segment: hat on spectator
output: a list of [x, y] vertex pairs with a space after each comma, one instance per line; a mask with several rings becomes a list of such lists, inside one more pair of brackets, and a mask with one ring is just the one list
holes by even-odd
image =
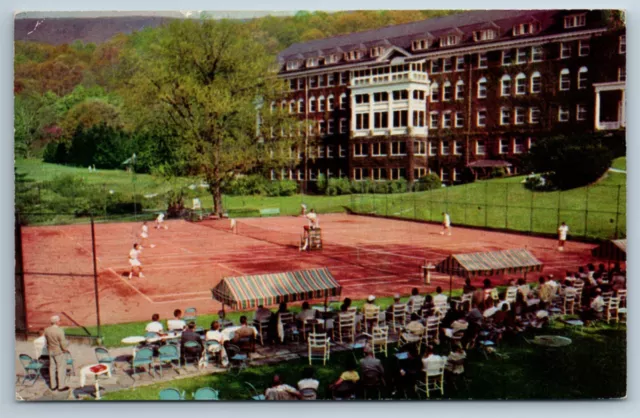
[[369, 295], [367, 299], [368, 302], [373, 302], [375, 300], [375, 296], [373, 295]]

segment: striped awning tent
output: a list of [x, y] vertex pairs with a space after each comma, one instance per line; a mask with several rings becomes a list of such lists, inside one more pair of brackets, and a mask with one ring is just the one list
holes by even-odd
[[626, 238], [621, 240], [611, 240], [603, 242], [602, 244], [592, 250], [592, 256], [600, 258], [615, 261], [626, 261], [626, 250], [627, 242]]
[[439, 272], [463, 277], [486, 276], [505, 274], [526, 273], [536, 271], [541, 271], [543, 267], [543, 263], [537, 259], [527, 249], [511, 249], [500, 251], [484, 252], [461, 254], [453, 254], [435, 266], [435, 270]]
[[212, 298], [236, 309], [245, 309], [254, 308], [260, 305], [272, 305], [284, 302], [289, 302], [323, 298], [340, 295], [342, 290], [340, 285], [334, 278], [327, 268], [320, 268], [288, 272], [224, 278], [212, 291]]

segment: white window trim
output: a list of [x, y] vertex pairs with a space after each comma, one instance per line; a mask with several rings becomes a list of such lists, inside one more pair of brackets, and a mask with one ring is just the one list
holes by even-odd
[[[459, 112], [455, 112], [455, 116], [454, 127], [457, 128], [463, 128], [464, 126], [464, 114], [465, 113], [457, 111]], [[461, 115], [462, 115], [462, 121], [459, 125], [458, 123], [459, 119], [458, 116]]]
[[565, 122], [569, 122], [570, 118], [570, 110], [568, 107], [566, 108], [567, 112], [567, 117], [564, 121], [561, 117], [562, 113], [563, 114], [562, 110], [566, 107], [562, 106], [559, 106], [558, 109], [558, 122], [565, 123]]
[[[484, 69], [488, 68], [488, 58], [487, 53], [478, 53], [478, 59], [477, 68], [480, 69]], [[484, 61], [484, 66], [480, 64]], [[484, 57], [484, 60], [480, 58]]]
[[[588, 110], [586, 105], [582, 104], [577, 104], [576, 107], [576, 120], [579, 121], [583, 121], [587, 120], [587, 114]], [[584, 112], [582, 112], [584, 116], [583, 118], [580, 118], [581, 112], [580, 113], [580, 108], [584, 108]]]
[[[453, 140], [453, 155], [462, 155], [464, 151], [462, 145], [462, 141]], [[461, 150], [458, 153], [458, 145], [460, 145]]]
[[[527, 49], [528, 48], [517, 48], [516, 51], [516, 65], [525, 64], [528, 62]], [[525, 54], [524, 60], [520, 61], [521, 52], [524, 52], [524, 56]]]
[[[501, 60], [501, 65], [504, 66], [509, 66], [513, 64], [513, 58], [512, 51], [511, 49], [507, 49], [502, 51]], [[506, 63], [505, 62], [505, 58], [508, 53], [510, 55], [510, 59], [509, 57], [510, 62]]]
[[[452, 112], [450, 111], [443, 111], [442, 114], [441, 127], [444, 129], [450, 129], [453, 127], [453, 123]], [[446, 126], [445, 121], [445, 116], [449, 115], [449, 126]]]
[[588, 75], [587, 76], [587, 81], [586, 79], [584, 83], [581, 83], [581, 75], [584, 74], [588, 74], [588, 68], [584, 66], [579, 69], [578, 73], [577, 82], [577, 86], [579, 90], [585, 89], [587, 88], [588, 80]]
[[[506, 74], [501, 77], [500, 84], [500, 96], [503, 97], [507, 97], [511, 96], [512, 91], [510, 90], [513, 90], [513, 84], [510, 82], [512, 81], [511, 77], [507, 74]], [[510, 85], [508, 90], [509, 90], [507, 94], [506, 95], [504, 91], [505, 89], [505, 81], [509, 81]]]
[[[405, 156], [407, 155], [406, 148], [406, 142], [400, 141], [393, 141], [391, 144], [391, 155], [394, 156]], [[393, 148], [394, 148], [393, 144], [395, 143], [399, 144], [404, 143], [405, 143], [405, 152], [403, 153], [394, 153]], [[400, 148], [400, 145], [398, 145], [398, 148]]]
[[[455, 100], [463, 100], [464, 98], [464, 81], [461, 79], [456, 82], [455, 95]], [[462, 94], [459, 94], [459, 89], [458, 91], [459, 86], [462, 86], [463, 92], [462, 90]]]
[[[507, 154], [510, 152], [508, 151], [509, 147], [508, 139], [500, 138], [498, 142], [498, 153], [501, 155]], [[505, 153], [503, 150], [503, 141], [506, 141], [507, 150]]]
[[[524, 125], [526, 122], [526, 115], [525, 108], [523, 107], [518, 107], [514, 108], [514, 125]], [[518, 113], [519, 109], [523, 114], [522, 115], [523, 117], [522, 122], [518, 122]]]
[[[515, 95], [525, 95], [527, 92], [527, 78], [525, 74], [524, 73], [520, 73], [516, 76], [515, 81], [516, 79], [515, 86]], [[520, 80], [524, 80], [524, 91], [519, 93], [518, 88], [519, 82]]]
[[[433, 111], [429, 112], [429, 128], [432, 129], [438, 129], [439, 125], [439, 119], [440, 121], [439, 112], [437, 111]], [[433, 121], [433, 116], [437, 117], [435, 118], [436, 122], [434, 127]]]
[[[453, 97], [453, 88], [451, 82], [447, 81], [443, 83], [442, 94], [442, 100], [443, 102], [447, 102], [451, 100]], [[447, 87], [450, 89], [451, 94], [449, 98], [446, 98], [445, 95]]]
[[512, 114], [510, 113], [508, 118], [507, 119], [509, 122], [505, 123], [504, 122], [504, 112], [507, 111], [511, 112], [511, 109], [507, 107], [501, 107], [500, 110], [500, 125], [502, 126], [506, 126], [510, 125], [510, 122]]
[[[578, 56], [582, 57], [589, 56], [590, 52], [590, 44], [588, 39], [584, 40], [579, 40], [578, 45]], [[585, 50], [586, 48], [586, 53], [583, 54], [583, 50]]]
[[[440, 143], [440, 155], [444, 156], [451, 155], [451, 145], [449, 140], [441, 140]], [[444, 145], [445, 141], [448, 145], [448, 150], [446, 154], [444, 151]]]
[[[475, 155], [486, 155], [486, 144], [485, 140], [480, 140], [476, 140], [475, 149]], [[482, 152], [480, 152], [479, 143], [481, 141], [483, 142], [483, 148], [484, 148]]]
[[521, 154], [525, 152], [526, 145], [527, 144], [523, 142], [522, 146], [522, 150], [520, 151], [517, 150], [517, 144], [518, 140], [524, 141], [523, 139], [519, 138], [514, 138], [513, 141], [513, 148], [512, 153], [518, 155], [516, 154]]
[[[487, 86], [487, 79], [484, 77], [483, 77], [479, 79], [477, 83], [477, 98], [487, 98], [488, 89]], [[484, 95], [480, 95], [481, 90], [480, 87], [481, 84], [484, 85]]]
[[[479, 127], [485, 127], [486, 125], [486, 117], [487, 117], [486, 113], [486, 109], [478, 109], [476, 113], [476, 126]], [[484, 123], [480, 124], [480, 114], [483, 113], [484, 113]]]
[[[565, 68], [563, 69], [562, 69], [559, 75], [558, 81], [559, 83], [559, 90], [562, 91], [569, 91], [571, 88], [571, 84], [570, 73], [569, 69]], [[563, 88], [562, 83], [563, 85], [563, 76], [567, 76], [568, 81], [568, 85], [569, 84], [567, 88]]]
[[[540, 109], [537, 107], [530, 107], [529, 110], [529, 115], [528, 120], [529, 124], [535, 124], [539, 123], [540, 119]], [[534, 122], [532, 117], [534, 113], [534, 110], [537, 110], [538, 114], [538, 121]]]
[[[561, 42], [560, 45], [560, 59], [566, 59], [571, 58], [572, 52], [572, 46], [566, 42]], [[565, 55], [565, 46], [568, 46], [568, 55]]]
[[[376, 157], [387, 156], [387, 152], [389, 151], [384, 149], [388, 147], [384, 147], [385, 143], [379, 142], [375, 143], [371, 143], [371, 155], [372, 157]], [[376, 146], [381, 149], [381, 153], [376, 153], [375, 150]]]
[[[538, 94], [542, 92], [542, 80], [541, 73], [537, 71], [531, 75], [530, 79], [529, 88], [529, 92], [532, 94]], [[539, 85], [541, 90], [537, 91], [533, 91], [534, 82], [534, 78], [538, 78], [540, 81]]]
[[618, 53], [621, 54], [626, 54], [626, 34], [624, 35], [620, 35], [619, 38], [619, 42]]
[[[536, 46], [532, 46], [531, 49], [531, 62], [542, 62], [544, 58], [544, 49], [541, 44]], [[536, 59], [536, 54], [534, 54], [534, 50], [537, 48], [539, 48], [540, 52], [540, 58], [538, 59]]]

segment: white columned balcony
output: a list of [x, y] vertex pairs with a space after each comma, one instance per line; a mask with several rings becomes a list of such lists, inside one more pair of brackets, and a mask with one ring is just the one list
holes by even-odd
[[[616, 82], [593, 83], [595, 94], [594, 124], [595, 130], [614, 130], [626, 127], [625, 94], [625, 81], [618, 81]], [[600, 118], [602, 102], [600, 94], [607, 91], [621, 91], [621, 98], [618, 103], [617, 116], [617, 121], [601, 121]]]

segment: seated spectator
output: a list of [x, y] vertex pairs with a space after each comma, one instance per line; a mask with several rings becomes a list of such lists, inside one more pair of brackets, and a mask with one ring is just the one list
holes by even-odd
[[463, 293], [466, 294], [472, 293], [477, 289], [471, 284], [471, 280], [470, 278], [466, 278], [465, 280], [465, 284], [463, 287]]
[[250, 340], [256, 337], [256, 332], [255, 328], [248, 326], [247, 321], [247, 317], [243, 315], [240, 318], [240, 327], [234, 331], [234, 335], [232, 341], [234, 344], [238, 344], [240, 342], [244, 342], [248, 339]]
[[275, 375], [272, 384], [270, 388], [266, 389], [265, 394], [265, 400], [295, 400], [303, 398], [302, 394], [294, 388], [288, 385], [283, 383], [278, 375]]
[[436, 289], [436, 294], [433, 298], [433, 301], [435, 305], [442, 304], [446, 304], [448, 300], [448, 297], [442, 293], [442, 289], [439, 285]]
[[298, 382], [297, 385], [298, 389], [302, 395], [302, 399], [307, 400], [313, 400], [317, 399], [317, 393], [319, 385], [319, 381], [315, 379], [313, 367], [308, 367], [304, 368], [303, 375], [303, 379]]
[[529, 297], [530, 289], [529, 285], [526, 282], [524, 278], [519, 278], [517, 283], [518, 291], [523, 296], [525, 300]]
[[[363, 308], [363, 313], [365, 317], [374, 315], [374, 312], [378, 310], [379, 306], [375, 304], [375, 296], [369, 295], [366, 302]], [[379, 321], [379, 318], [367, 319], [367, 329], [371, 329], [371, 327], [377, 325]]]
[[176, 309], [175, 311], [174, 309], [174, 319], [170, 320], [167, 321], [167, 330], [170, 331], [183, 331], [186, 327], [186, 322], [180, 318], [182, 318], [182, 312], [180, 309]]
[[588, 267], [587, 278], [587, 279], [589, 286], [593, 286], [593, 287], [597, 286], [597, 284], [594, 277], [595, 275], [595, 266], [592, 264], [588, 264], [587, 269]]
[[382, 379], [384, 375], [384, 369], [380, 360], [375, 357], [372, 349], [368, 344], [364, 350], [365, 357], [360, 361], [360, 367], [363, 375], [367, 375], [370, 371], [374, 371], [378, 374], [380, 379]]
[[440, 356], [434, 354], [434, 350], [432, 346], [430, 345], [428, 346], [427, 346], [423, 355], [422, 361], [423, 371], [426, 371], [431, 369], [432, 368], [431, 364], [434, 360], [439, 359], [440, 359]]
[[411, 296], [409, 298], [407, 303], [407, 307], [412, 311], [415, 311], [414, 306], [417, 302], [422, 301], [422, 297], [419, 295], [419, 291], [417, 288], [413, 288], [411, 292]]
[[600, 275], [603, 279], [604, 280], [608, 280], [608, 273], [604, 264], [600, 263], [598, 267], [597, 273], [600, 273]]
[[395, 308], [396, 309], [404, 313], [406, 312], [407, 305], [406, 304], [401, 302], [401, 295], [396, 293], [393, 298], [394, 299], [394, 303], [387, 308], [386, 313], [387, 320], [390, 321], [392, 320], [392, 314]]
[[352, 301], [350, 298], [345, 298], [340, 308], [341, 311], [345, 312], [351, 307]]
[[516, 318], [517, 319], [521, 319], [526, 313], [529, 309], [528, 310], [529, 307], [522, 293], [518, 293], [515, 303], [511, 307], [513, 311]]
[[487, 278], [483, 281], [483, 285], [484, 299], [485, 300], [488, 298], [490, 298], [493, 288], [491, 280]]
[[488, 318], [492, 316], [496, 313], [498, 309], [494, 306], [494, 303], [492, 298], [487, 298], [485, 301], [483, 315], [484, 318]]
[[551, 303], [552, 299], [555, 294], [555, 290], [554, 286], [549, 283], [542, 275], [539, 279], [538, 293], [538, 297], [545, 306]]
[[220, 354], [221, 363], [223, 367], [226, 367], [229, 363], [225, 347], [224, 346], [224, 337], [220, 330], [220, 323], [214, 320], [211, 324], [211, 329], [206, 333], [205, 340], [208, 341], [215, 341], [219, 343], [219, 345], [210, 345], [208, 348], [209, 353], [214, 354]]
[[290, 311], [288, 310], [286, 302], [281, 302], [278, 310], [276, 314], [277, 318], [277, 333], [280, 343], [284, 343], [285, 335], [285, 331], [293, 327], [295, 328], [295, 323], [283, 323], [281, 319], [281, 315], [290, 313]]
[[422, 369], [423, 367], [421, 358], [416, 347], [412, 346], [407, 353], [408, 353], [407, 358], [399, 361], [397, 377], [395, 377], [396, 383], [395, 385], [398, 390], [414, 392], [416, 381], [423, 377], [423, 373]]
[[429, 294], [425, 295], [425, 300], [423, 305], [421, 309], [421, 314], [424, 310], [426, 312], [426, 316], [432, 316], [433, 314], [434, 306], [433, 301], [433, 297]]
[[500, 327], [500, 328], [505, 326], [505, 322], [507, 318], [509, 308], [507, 304], [502, 304], [501, 309], [493, 315], [493, 322], [496, 327]]
[[305, 321], [315, 318], [316, 312], [314, 309], [311, 309], [309, 304], [306, 300], [302, 305], [302, 309], [300, 313], [298, 313], [297, 318], [299, 322], [300, 328]]
[[[202, 346], [202, 342], [199, 334], [195, 332], [196, 324], [192, 320], [187, 326], [186, 330], [182, 332], [180, 344], [180, 349], [181, 355], [183, 359], [197, 357], [199, 358], [203, 350]], [[184, 346], [188, 342], [196, 342], [198, 345], [198, 347], [189, 348]]]
[[254, 315], [254, 321], [260, 322], [264, 321], [269, 320], [272, 314], [272, 313], [269, 309], [265, 309], [263, 305], [259, 305]]
[[333, 392], [335, 398], [343, 399], [355, 396], [355, 394], [360, 377], [357, 371], [357, 365], [353, 356], [348, 356], [346, 359], [346, 369], [334, 383], [330, 385], [330, 388]]
[[601, 294], [603, 292], [600, 288], [596, 288], [595, 291], [596, 296], [592, 299], [589, 305], [588, 309], [583, 310], [582, 318], [586, 325], [593, 321], [602, 319], [604, 311], [605, 304], [604, 300]]
[[483, 303], [485, 299], [485, 295], [484, 290], [483, 288], [477, 288], [473, 291], [472, 296], [472, 305], [474, 305], [478, 306]]
[[409, 332], [415, 335], [422, 335], [424, 331], [424, 325], [420, 322], [420, 318], [418, 314], [416, 313], [412, 313], [410, 318], [410, 322], [406, 325], [405, 329]]
[[161, 322], [160, 321], [159, 323], [160, 315], [156, 313], [152, 315], [152, 322], [148, 323], [145, 328], [146, 333], [147, 332], [156, 333], [162, 333], [163, 331], [163, 326]]
[[585, 271], [584, 267], [580, 266], [578, 270], [578, 277], [584, 281], [586, 282], [586, 280], [588, 276], [586, 272]]
[[611, 287], [614, 292], [616, 292], [619, 290], [626, 289], [626, 280], [625, 276], [624, 271], [617, 271], [619, 272], [614, 272], [612, 276]]
[[466, 358], [466, 353], [462, 345], [457, 344], [450, 353], [448, 357], [446, 362], [445, 369], [455, 375], [459, 375], [464, 373], [464, 361]]

